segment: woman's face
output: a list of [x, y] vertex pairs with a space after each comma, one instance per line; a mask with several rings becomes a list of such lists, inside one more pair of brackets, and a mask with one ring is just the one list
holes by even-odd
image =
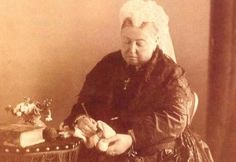
[[141, 27], [128, 26], [121, 29], [121, 48], [122, 56], [128, 65], [140, 66], [147, 62], [151, 59], [153, 52], [156, 49], [157, 43], [155, 31], [153, 25], [145, 25]]

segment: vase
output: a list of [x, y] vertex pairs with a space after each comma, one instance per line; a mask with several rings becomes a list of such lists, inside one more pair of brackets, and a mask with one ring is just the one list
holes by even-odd
[[31, 117], [27, 116], [26, 116], [19, 118], [19, 119], [17, 123], [29, 125], [31, 125], [35, 127], [41, 127], [45, 128], [46, 126], [46, 124], [41, 120], [41, 116], [29, 116]]
[[30, 124], [32, 124], [36, 127], [44, 127], [45, 129], [46, 125], [41, 119], [41, 116], [33, 116], [30, 122], [32, 123]]

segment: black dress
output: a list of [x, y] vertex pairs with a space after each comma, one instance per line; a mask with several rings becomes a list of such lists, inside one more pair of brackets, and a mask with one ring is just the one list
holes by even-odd
[[[75, 119], [79, 114], [84, 114], [81, 103], [85, 104], [88, 112], [95, 120], [101, 120], [107, 123], [119, 133], [126, 133], [131, 132], [135, 140], [133, 147], [137, 153], [135, 157], [129, 157], [126, 153], [122, 155], [113, 157], [106, 156], [104, 153], [98, 153], [95, 149], [89, 150], [84, 149], [85, 152], [81, 152], [81, 156], [88, 157], [87, 160], [92, 161], [115, 161], [119, 162], [126, 161], [145, 161], [149, 162], [164, 161], [182, 161], [184, 159], [193, 157], [193, 161], [204, 161], [200, 152], [196, 144], [201, 140], [191, 132], [188, 128], [193, 110], [194, 99], [193, 94], [190, 88], [183, 69], [159, 50], [154, 53], [150, 61], [137, 70], [136, 67], [128, 66], [123, 59], [120, 51], [112, 53], [104, 57], [92, 70], [87, 76], [84, 84], [79, 96], [78, 101], [74, 106], [71, 113], [65, 121], [65, 124], [71, 125]], [[207, 154], [204, 158], [208, 158]]]

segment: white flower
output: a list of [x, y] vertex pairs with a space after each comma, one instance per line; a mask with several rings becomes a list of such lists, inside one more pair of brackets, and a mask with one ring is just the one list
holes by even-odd
[[52, 121], [52, 117], [50, 116], [48, 116], [44, 119], [47, 121]]
[[13, 110], [14, 115], [15, 114], [19, 111], [21, 111], [21, 108], [24, 104], [24, 102], [17, 104], [15, 108]]
[[25, 113], [23, 114], [28, 114], [32, 112], [33, 110], [37, 108], [38, 107], [34, 104], [36, 103], [30, 103], [22, 102], [18, 104], [17, 104], [15, 108], [13, 109], [13, 113], [16, 114], [18, 112]]
[[52, 121], [53, 120], [51, 114], [52, 116], [51, 111], [52, 110], [48, 110], [48, 114], [46, 118], [44, 119], [47, 121]]
[[[50, 111], [49, 107], [51, 103], [50, 99], [43, 102], [45, 103], [41, 104], [39, 102], [35, 102], [31, 100], [29, 99], [31, 98], [25, 98], [25, 100], [24, 101], [19, 103], [14, 107], [13, 108], [10, 104], [6, 109], [7, 111], [11, 111], [13, 115], [23, 118], [26, 122], [30, 122], [33, 123], [35, 119], [36, 120], [40, 120], [41, 116], [44, 115], [46, 116], [45, 120], [47, 121], [51, 121], [53, 120], [51, 115], [51, 111]], [[46, 115], [45, 111], [48, 111], [48, 114]]]
[[29, 103], [31, 104], [27, 104], [27, 108], [25, 112], [25, 114], [29, 114], [30, 113], [35, 109], [38, 107], [33, 103]]
[[27, 104], [23, 104], [22, 106], [21, 104], [20, 110], [22, 113], [26, 113], [28, 111], [28, 107]]
[[22, 112], [18, 111], [17, 113], [16, 111], [16, 116], [18, 117], [22, 116]]

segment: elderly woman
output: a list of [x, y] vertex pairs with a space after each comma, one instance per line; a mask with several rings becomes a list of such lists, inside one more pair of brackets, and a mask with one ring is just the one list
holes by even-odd
[[[195, 145], [197, 138], [190, 137], [194, 135], [187, 129], [193, 114], [194, 100], [194, 96], [186, 79], [184, 69], [176, 64], [175, 56], [168, 28], [168, 18], [163, 9], [153, 1], [137, 0], [128, 0], [122, 7], [120, 11], [121, 39], [121, 50], [109, 54], [102, 59], [92, 70], [88, 75], [79, 96], [77, 104], [75, 104], [70, 114], [63, 123], [63, 127], [68, 126], [73, 127], [76, 120], [76, 127], [84, 137], [84, 141], [87, 148], [82, 149], [80, 155], [80, 160], [84, 162], [107, 161], [111, 162], [136, 161], [154, 162], [159, 161], [179, 161], [183, 162], [188, 160], [199, 161], [211, 161], [210, 154], [201, 155], [199, 149]], [[101, 120], [104, 125], [114, 134], [106, 137], [98, 133], [102, 130], [97, 121]], [[108, 148], [102, 148], [97, 145], [101, 138]], [[95, 140], [94, 135], [98, 138]]]

